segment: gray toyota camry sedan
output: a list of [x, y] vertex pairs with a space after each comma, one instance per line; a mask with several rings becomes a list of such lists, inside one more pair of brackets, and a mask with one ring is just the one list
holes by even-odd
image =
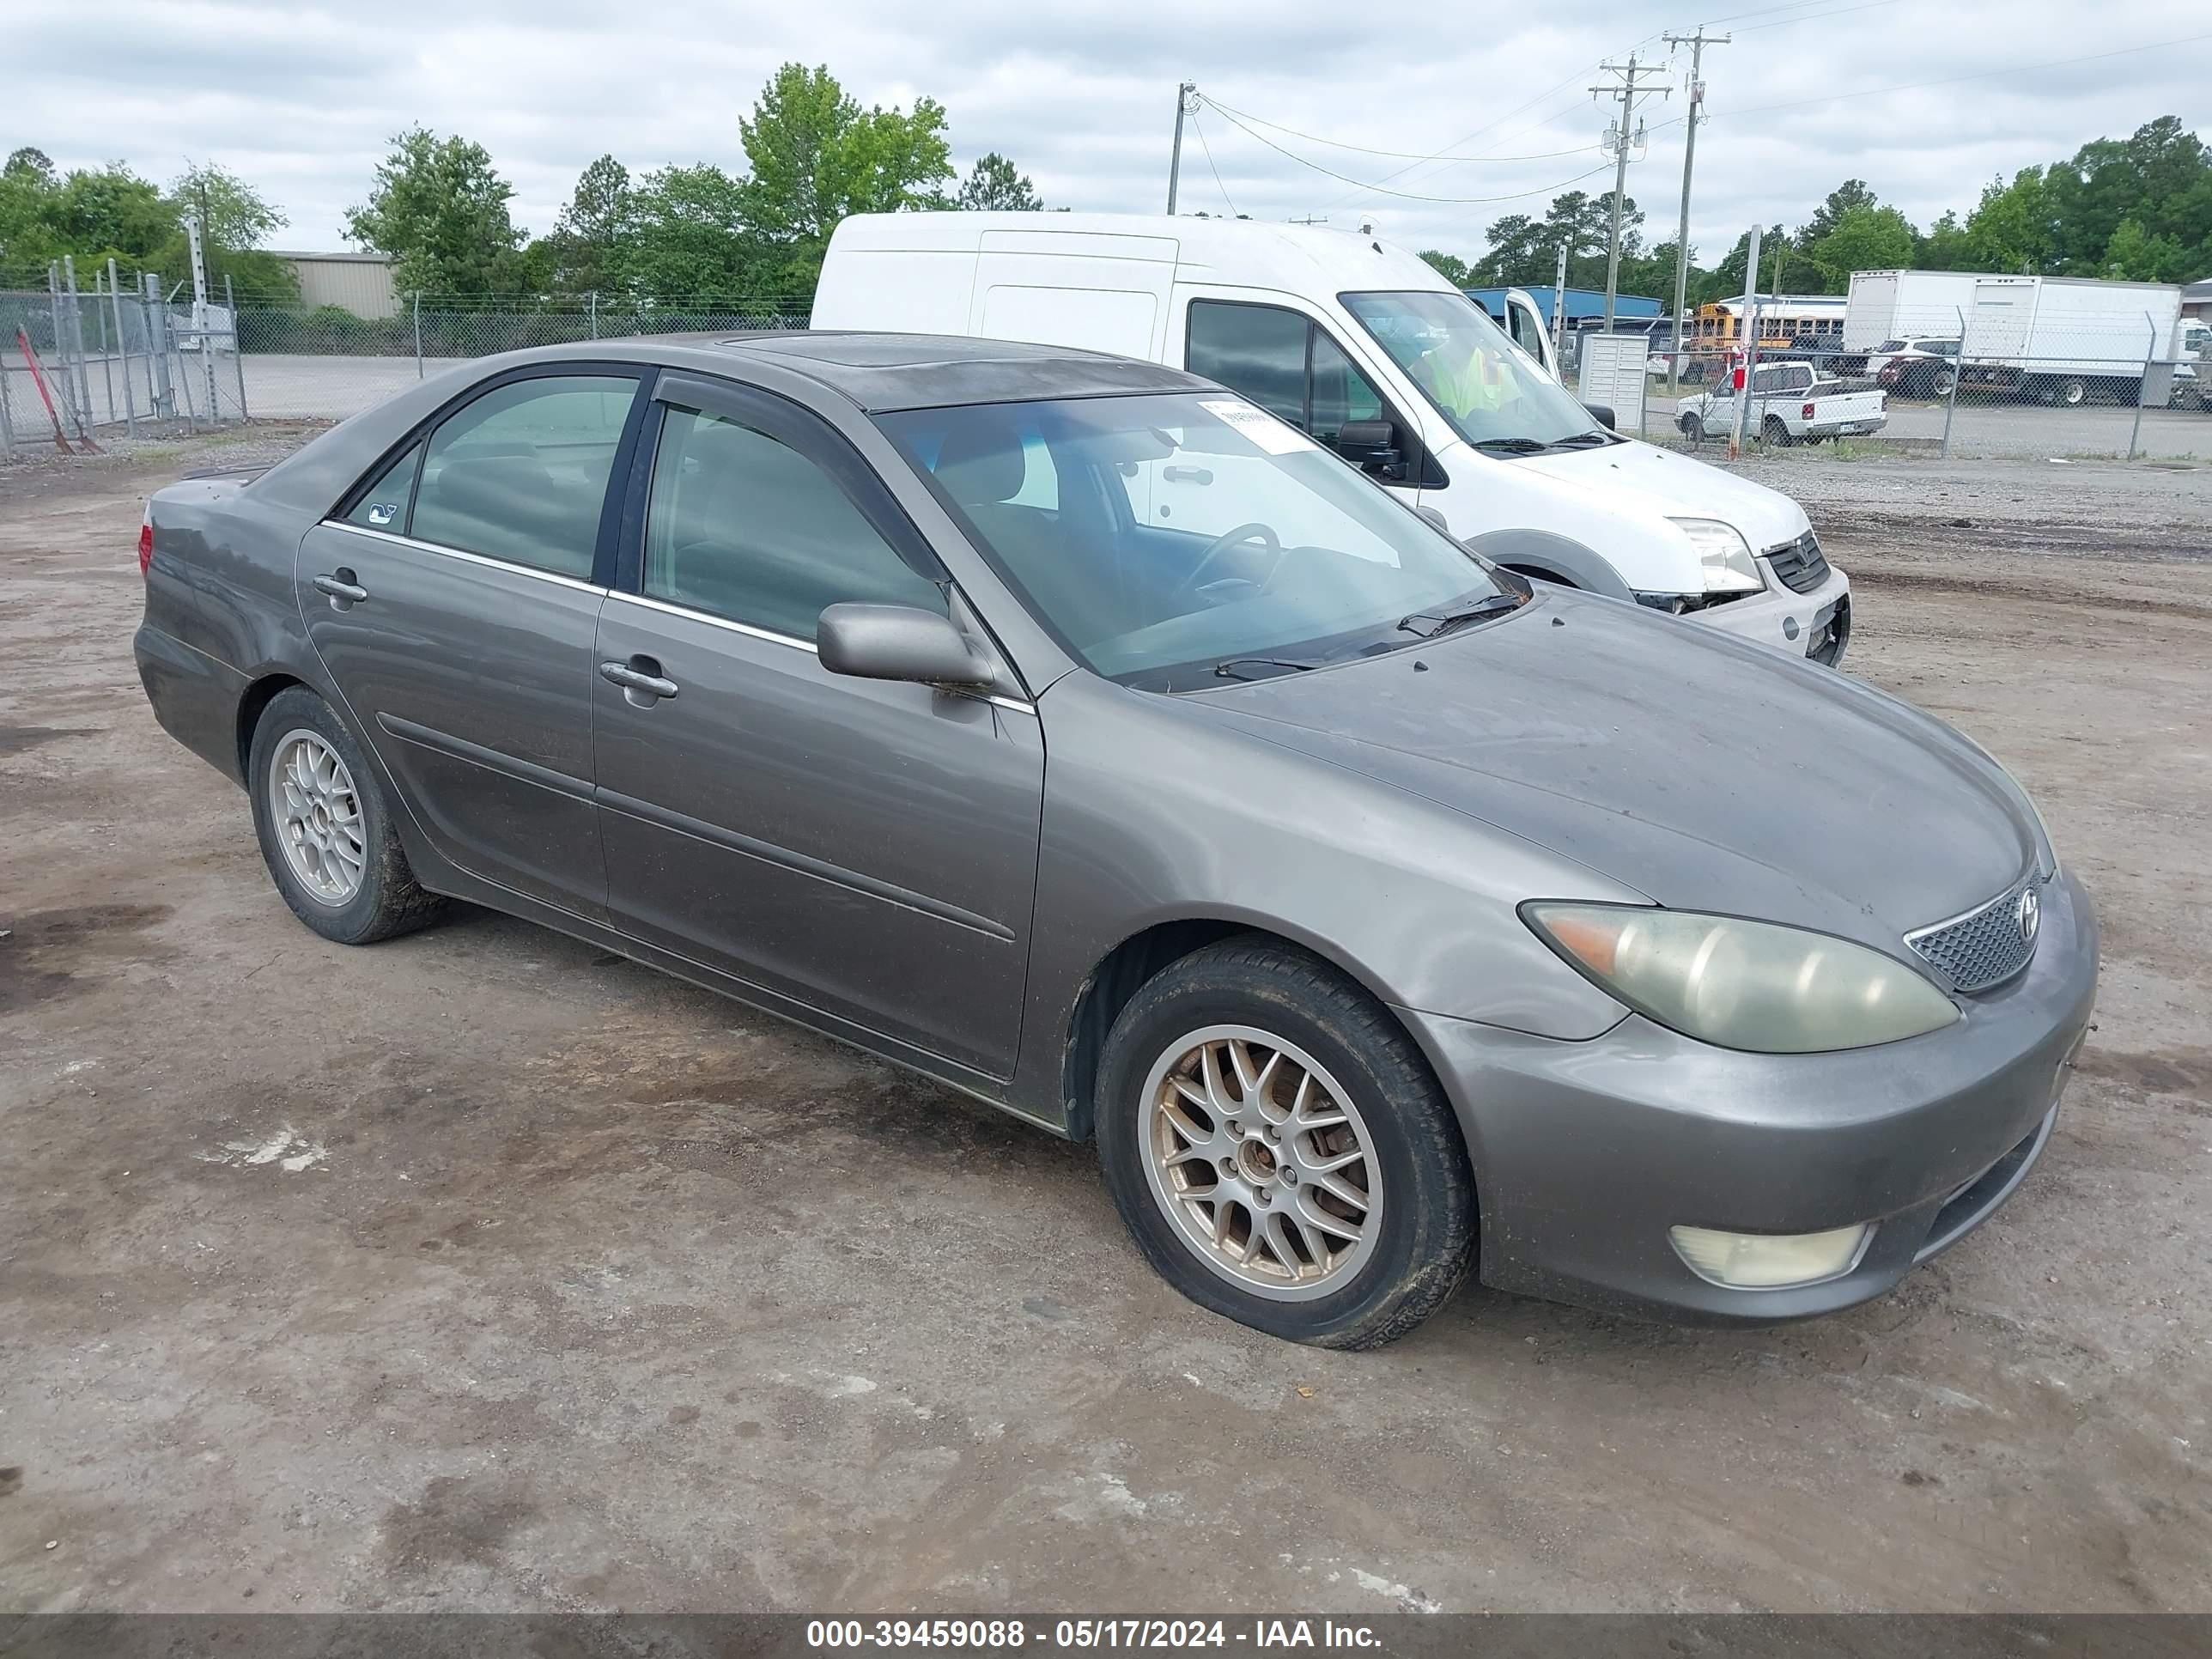
[[1616, 1310], [1753, 1322], [1809, 1316], [1875, 1297], [1991, 1214], [2042, 1153], [2096, 988], [2093, 908], [2007, 772], [1946, 725], [1857, 682], [1620, 602], [1526, 582], [1489, 564], [1274, 416], [1208, 382], [1158, 367], [1066, 349], [890, 335], [801, 335], [577, 344], [468, 364], [350, 421], [258, 477], [188, 480], [154, 496], [138, 549], [147, 590], [137, 658], [161, 724], [243, 787], [276, 890], [325, 939], [364, 945], [433, 921], [450, 896], [526, 916], [845, 1040], [1097, 1148], [1136, 1245], [1169, 1281], [1206, 1308], [1286, 1338], [1349, 1347], [1389, 1341], [1435, 1310], [1472, 1267], [1489, 1285]]

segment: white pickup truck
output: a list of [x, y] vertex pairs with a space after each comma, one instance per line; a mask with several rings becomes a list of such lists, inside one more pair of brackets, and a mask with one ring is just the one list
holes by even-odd
[[[1844, 390], [1840, 382], [1819, 379], [1812, 364], [1791, 362], [1760, 365], [1753, 368], [1750, 404], [1743, 426], [1746, 438], [1757, 436], [1770, 447], [1781, 447], [1799, 442], [1817, 443], [1826, 438], [1869, 434], [1881, 429], [1887, 420], [1885, 394], [1878, 390]], [[1710, 435], [1724, 436], [1735, 428], [1737, 392], [1725, 386], [1721, 391], [1683, 398], [1675, 416], [1680, 429], [1694, 442]]]

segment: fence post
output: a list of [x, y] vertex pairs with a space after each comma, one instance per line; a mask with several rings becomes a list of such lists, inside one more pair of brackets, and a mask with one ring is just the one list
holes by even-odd
[[1949, 459], [1953, 422], [1959, 388], [1966, 362], [1966, 321], [1962, 308], [1954, 307], [1960, 322], [1959, 351], [1952, 371], [1950, 389], [1948, 397], [1940, 459]]
[[124, 396], [127, 436], [135, 439], [137, 435], [135, 416], [135, 393], [131, 382], [131, 356], [120, 301], [118, 279], [115, 259], [107, 260], [107, 290], [114, 324]]
[[166, 306], [161, 295], [158, 277], [148, 272], [143, 277], [144, 296], [141, 303], [148, 334], [149, 368], [149, 396], [156, 419], [175, 419], [174, 389], [171, 376]]
[[424, 378], [420, 302], [422, 292], [418, 289], [412, 294], [413, 327], [415, 350], [419, 380]]
[[8, 342], [0, 338], [0, 455], [12, 455], [15, 450], [9, 403], [9, 380], [5, 355]]
[[103, 388], [108, 424], [114, 424], [116, 410], [112, 358], [107, 336], [107, 312], [101, 303], [103, 274], [95, 270], [93, 306], [102, 350]]
[[597, 320], [597, 295], [594, 289], [587, 295], [590, 320], [590, 339], [595, 342], [599, 338]]
[[64, 255], [63, 263], [69, 307], [71, 345], [75, 361], [75, 371], [78, 398], [80, 436], [89, 440], [94, 424], [91, 405], [87, 348], [82, 322], [82, 307], [72, 255]]
[[2130, 462], [2136, 458], [2144, 404], [2158, 349], [2157, 328], [2146, 313], [2149, 338], [2142, 380], [2138, 385], [2134, 418], [2127, 458]]
[[52, 340], [48, 377], [50, 390], [58, 390], [61, 416], [69, 417], [73, 389], [70, 383], [66, 346], [67, 336], [63, 319], [62, 295], [58, 263], [50, 262], [47, 270]]
[[225, 303], [230, 317], [232, 345], [234, 368], [236, 372], [240, 422], [244, 423], [249, 419], [246, 395], [246, 383], [243, 370], [243, 356], [240, 329], [240, 316], [235, 302], [233, 280], [230, 274], [225, 273]]

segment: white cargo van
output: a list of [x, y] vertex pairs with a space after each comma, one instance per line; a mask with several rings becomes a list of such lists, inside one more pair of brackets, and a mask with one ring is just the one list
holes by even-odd
[[[902, 213], [848, 217], [832, 236], [813, 310], [814, 328], [927, 332], [1071, 345], [1148, 359], [1207, 376], [1311, 434], [1496, 562], [1529, 574], [1686, 616], [1784, 651], [1832, 664], [1840, 658], [1850, 626], [1849, 580], [1824, 557], [1803, 510], [1790, 498], [1701, 462], [1612, 434], [1534, 359], [1511, 343], [1476, 304], [1411, 252], [1346, 230], [1192, 217], [1036, 213]], [[1218, 484], [1205, 468], [1166, 467], [1140, 481], [1148, 515], [1212, 520], [1223, 504], [1199, 494]]]

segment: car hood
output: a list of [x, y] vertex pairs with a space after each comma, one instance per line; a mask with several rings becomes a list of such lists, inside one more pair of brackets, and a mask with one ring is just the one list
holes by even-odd
[[1943, 722], [1842, 675], [1618, 601], [1542, 588], [1535, 599], [1500, 622], [1472, 624], [1434, 643], [1180, 700], [1210, 718], [1448, 806], [1577, 862], [1668, 907], [1751, 916], [1838, 933], [1896, 953], [1903, 933], [1953, 917], [2001, 893], [2038, 859], [2040, 840], [2027, 799], [1993, 761]]
[[1562, 452], [1511, 459], [1507, 462], [1585, 489], [1601, 487], [1620, 504], [1661, 518], [1693, 517], [1721, 520], [1738, 529], [1759, 554], [1797, 538], [1810, 526], [1802, 507], [1790, 497], [1705, 463], [1632, 440], [1601, 449]]

